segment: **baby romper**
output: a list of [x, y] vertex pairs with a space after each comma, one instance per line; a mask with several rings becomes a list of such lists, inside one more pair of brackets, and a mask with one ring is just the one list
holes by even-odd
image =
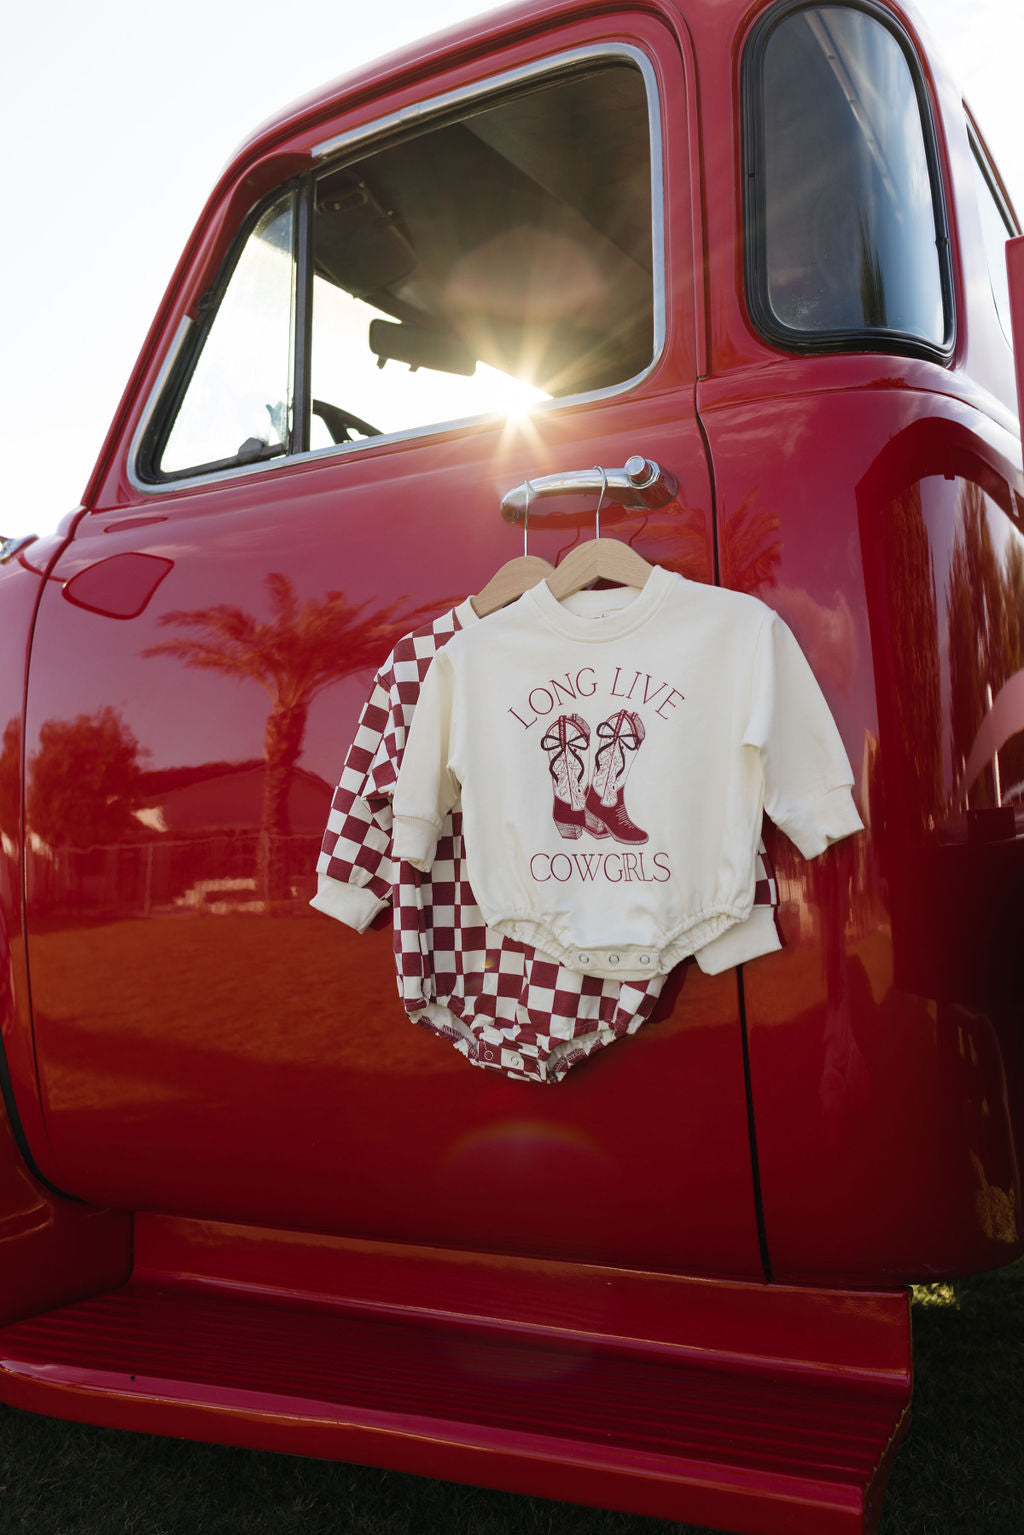
[[457, 634], [437, 655], [423, 683], [393, 800], [395, 856], [429, 870], [445, 814], [457, 802], [462, 809], [470, 881], [489, 926], [577, 971], [616, 980], [647, 981], [746, 922], [753, 912], [758, 841], [766, 811], [808, 859], [863, 826], [852, 797], [853, 772], [825, 699], [794, 637], [775, 612], [752, 596], [689, 581], [655, 565], [643, 587], [616, 604], [596, 589], [559, 603], [543, 581], [487, 620]]
[[[409, 1019], [450, 1041], [473, 1064], [499, 1070], [512, 1078], [549, 1082], [560, 1081], [571, 1067], [619, 1037], [636, 1032], [649, 1017], [664, 980], [660, 976], [642, 984], [611, 981], [571, 971], [524, 945], [488, 930], [465, 877], [460, 811], [454, 809], [446, 822], [430, 876], [391, 858], [391, 798], [422, 681], [436, 652], [460, 629], [478, 621], [469, 600], [399, 642], [378, 673], [344, 764], [318, 862], [318, 892], [311, 905], [362, 932], [390, 900], [399, 995]], [[778, 888], [762, 845], [756, 913], [768, 919], [760, 929], [752, 922], [748, 942], [760, 953], [782, 946], [774, 922]], [[708, 970], [735, 963], [723, 945], [719, 955], [709, 954]]]

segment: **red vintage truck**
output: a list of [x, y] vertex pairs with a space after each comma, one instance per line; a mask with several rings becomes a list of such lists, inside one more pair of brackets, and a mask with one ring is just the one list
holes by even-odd
[[[640, 6], [533, 0], [321, 92], [263, 126], [220, 177], [174, 273], [79, 508], [53, 536], [3, 544], [0, 589], [8, 663], [0, 677], [0, 1029], [0, 1400], [57, 1417], [393, 1467], [759, 1535], [872, 1530], [912, 1394], [908, 1285], [1001, 1265], [1021, 1255], [1021, 913], [1024, 909], [1024, 488], [1011, 330], [1024, 293], [1018, 219], [979, 130], [907, 8], [877, 0], [647, 0]], [[843, 735], [864, 830], [808, 862], [768, 823], [783, 948], [719, 975], [679, 964], [645, 1027], [548, 1086], [478, 1070], [400, 1011], [387, 913], [360, 934], [310, 908], [331, 796], [374, 673], [399, 637], [479, 589], [523, 545], [552, 563], [590, 533], [603, 484], [602, 531], [675, 573], [757, 595], [789, 623]]]

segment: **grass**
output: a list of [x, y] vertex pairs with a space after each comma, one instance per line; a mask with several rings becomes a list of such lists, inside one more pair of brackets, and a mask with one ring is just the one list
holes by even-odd
[[[699, 1535], [682, 1526], [334, 1463], [182, 1442], [47, 1420], [0, 1406], [0, 1535], [434, 1535]], [[914, 1317], [917, 1378], [913, 1426], [896, 1462], [879, 1535], [1020, 1535], [1024, 1528], [1024, 1265], [1024, 1260], [1000, 1272], [915, 1291]]]
[[1024, 1259], [1007, 1268], [950, 1285], [937, 1285], [915, 1291], [914, 1326], [916, 1380], [912, 1428], [895, 1464], [880, 1535], [1019, 1535], [1024, 1529]]

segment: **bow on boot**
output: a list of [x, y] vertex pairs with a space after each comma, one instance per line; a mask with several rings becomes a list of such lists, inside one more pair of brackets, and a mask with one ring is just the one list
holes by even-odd
[[645, 736], [643, 722], [635, 712], [620, 710], [597, 726], [597, 735], [601, 742], [596, 751], [592, 779], [586, 795], [585, 808], [586, 830], [595, 837], [602, 838], [611, 835], [616, 841], [626, 844], [640, 844], [648, 841], [648, 835], [631, 820], [624, 806], [624, 784]]
[[548, 765], [553, 783], [553, 820], [561, 836], [567, 839], [578, 839], [584, 829], [585, 816], [584, 783], [587, 767], [584, 755], [589, 747], [590, 727], [579, 715], [560, 715], [542, 739], [541, 747], [548, 755]]

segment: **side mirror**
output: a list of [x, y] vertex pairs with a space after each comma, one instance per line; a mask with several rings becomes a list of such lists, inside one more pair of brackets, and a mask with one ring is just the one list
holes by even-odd
[[1016, 376], [1018, 411], [1022, 432], [1024, 436], [1024, 235], [1009, 240], [1006, 245], [1006, 256]]

